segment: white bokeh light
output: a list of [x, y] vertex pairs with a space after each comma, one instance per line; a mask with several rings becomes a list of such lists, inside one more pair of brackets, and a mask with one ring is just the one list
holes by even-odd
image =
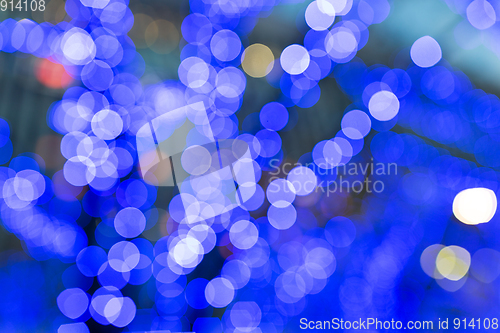
[[350, 1], [350, 5], [352, 6], [352, 1], [344, 0], [318, 0], [318, 8], [324, 13], [333, 16], [335, 16], [337, 13], [341, 15], [345, 15], [348, 10], [350, 9], [348, 5]]
[[95, 57], [96, 53], [96, 47], [94, 42], [91, 36], [84, 30], [80, 28], [75, 27], [66, 32], [62, 38], [61, 43], [61, 48], [66, 59], [71, 63], [75, 65], [83, 65], [87, 64], [92, 61]]
[[387, 121], [392, 119], [398, 114], [399, 110], [400, 104], [398, 99], [392, 92], [383, 90], [376, 93], [370, 98], [368, 106], [371, 115], [376, 119], [380, 121]]
[[283, 50], [280, 58], [280, 62], [282, 67], [284, 71], [292, 75], [297, 75], [302, 73], [308, 68], [310, 61], [310, 56], [307, 50], [303, 46], [296, 44], [292, 44]]
[[191, 268], [195, 267], [199, 264], [200, 260], [200, 256], [204, 254], [202, 245], [197, 239], [191, 236], [188, 236], [182, 239], [178, 239], [176, 244], [172, 246], [169, 254], [176, 263], [182, 267], [187, 268]]
[[424, 68], [432, 67], [440, 61], [442, 57], [442, 52], [441, 48], [439, 44], [435, 39], [430, 36], [423, 36], [414, 42], [410, 50], [410, 55], [413, 62], [418, 66]]
[[335, 14], [331, 15], [331, 10], [329, 13], [325, 13], [320, 9], [317, 1], [312, 1], [309, 5], [306, 10], [305, 15], [305, 19], [308, 26], [312, 29], [318, 31], [322, 31], [327, 29], [331, 26], [335, 19]]
[[496, 22], [496, 13], [494, 8], [488, 1], [484, 0], [475, 0], [470, 3], [466, 10], [467, 18], [471, 25], [477, 29], [482, 30], [489, 28]]
[[466, 224], [473, 225], [490, 222], [496, 212], [497, 206], [497, 199], [495, 194], [492, 190], [485, 188], [471, 188], [459, 192], [455, 197], [453, 203], [453, 212], [456, 218]]

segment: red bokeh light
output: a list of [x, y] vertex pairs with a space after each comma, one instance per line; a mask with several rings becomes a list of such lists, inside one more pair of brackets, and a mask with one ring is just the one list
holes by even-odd
[[37, 64], [35, 68], [35, 74], [38, 80], [44, 85], [50, 88], [57, 89], [66, 88], [74, 80], [65, 70], [63, 65], [53, 62], [47, 59], [40, 59]]

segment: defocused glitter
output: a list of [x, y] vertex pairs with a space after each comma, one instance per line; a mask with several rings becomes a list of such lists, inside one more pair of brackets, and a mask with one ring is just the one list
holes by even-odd
[[[427, 35], [411, 43], [405, 30], [389, 44], [381, 43], [379, 29], [391, 39], [386, 25], [371, 29], [389, 17], [413, 12], [414, 4], [395, 4], [386, 0], [317, 0], [306, 4], [267, 2], [195, 1], [159, 10], [136, 2], [132, 12], [126, 0], [70, 0], [49, 2], [44, 13], [32, 10], [33, 19], [6, 19], [0, 23], [0, 50], [19, 58], [10, 72], [8, 54], [5, 59], [6, 96], [25, 84], [24, 57], [36, 56], [33, 72], [42, 85], [40, 103], [53, 99], [46, 118], [55, 140], [39, 139], [34, 153], [21, 153], [25, 132], [33, 131], [22, 107], [13, 105], [0, 123], [0, 209], [2, 226], [20, 240], [24, 252], [35, 260], [25, 260], [22, 251], [7, 252], [0, 268], [1, 326], [6, 331], [98, 332], [110, 325], [130, 332], [286, 332], [296, 330], [299, 319], [324, 313], [341, 318], [362, 318], [368, 315], [405, 319], [439, 313], [451, 307], [468, 317], [493, 317], [498, 310], [491, 298], [498, 285], [500, 255], [495, 246], [499, 156], [500, 100], [460, 71], [463, 63], [444, 59], [439, 42]], [[457, 45], [470, 50], [482, 44], [498, 55], [497, 2], [477, 1], [445, 1], [457, 18], [451, 26]], [[479, 57], [469, 71], [480, 65], [486, 75], [489, 59]], [[392, 63], [377, 64], [371, 57], [375, 42], [378, 55]], [[39, 148], [52, 141], [61, 148], [50, 154]], [[441, 37], [433, 21], [428, 30]], [[453, 38], [444, 51], [453, 51]], [[429, 9], [448, 18], [433, 5]]]

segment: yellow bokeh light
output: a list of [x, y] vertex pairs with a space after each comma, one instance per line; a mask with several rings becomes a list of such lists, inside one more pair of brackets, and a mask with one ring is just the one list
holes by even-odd
[[448, 279], [453, 281], [457, 281], [463, 278], [467, 273], [469, 269], [471, 261], [471, 257], [468, 251], [458, 246], [449, 246], [443, 248], [438, 254], [436, 258], [436, 268], [439, 273], [444, 277]]
[[133, 40], [134, 43], [137, 48], [146, 48], [148, 47], [145, 36], [145, 32], [147, 28], [153, 21], [151, 17], [145, 14], [139, 13], [134, 15], [134, 24], [132, 28], [128, 33], [129, 37]]
[[148, 47], [152, 49], [155, 53], [162, 54], [167, 54], [169, 53], [178, 47], [180, 37], [177, 29], [174, 24], [166, 20], [160, 19], [154, 21], [149, 24], [145, 31], [145, 40]]
[[491, 190], [486, 188], [471, 188], [459, 192], [455, 197], [453, 203], [453, 212], [456, 218], [465, 224], [474, 225], [489, 222], [493, 217], [497, 208], [497, 201], [495, 193]]
[[242, 67], [246, 74], [252, 77], [256, 78], [260, 78], [266, 76], [273, 68], [275, 59], [273, 53], [268, 46], [261, 44], [257, 43], [251, 45], [244, 50], [242, 57]]

